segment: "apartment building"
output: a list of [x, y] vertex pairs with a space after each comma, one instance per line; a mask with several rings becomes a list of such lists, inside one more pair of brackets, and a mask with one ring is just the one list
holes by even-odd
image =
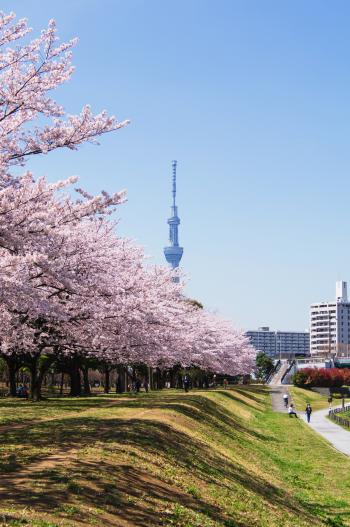
[[321, 302], [312, 304], [310, 308], [310, 350], [312, 355], [345, 357], [350, 355], [350, 305], [347, 294], [347, 283], [339, 280], [336, 284], [336, 296], [335, 300], [328, 302]]
[[261, 351], [273, 358], [291, 358], [308, 356], [310, 353], [310, 337], [309, 332], [285, 331], [272, 331], [267, 326], [258, 328], [258, 330], [250, 330], [246, 332], [246, 334], [257, 351]]

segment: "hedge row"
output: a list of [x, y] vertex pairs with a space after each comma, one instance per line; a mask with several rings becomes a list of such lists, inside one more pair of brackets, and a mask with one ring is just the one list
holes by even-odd
[[294, 385], [301, 387], [340, 387], [344, 385], [350, 385], [350, 369], [326, 368], [317, 369], [315, 368], [304, 368], [295, 373], [292, 380], [293, 380]]

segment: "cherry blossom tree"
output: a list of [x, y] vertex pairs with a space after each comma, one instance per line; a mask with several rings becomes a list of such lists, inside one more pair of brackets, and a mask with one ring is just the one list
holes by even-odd
[[171, 368], [175, 363], [187, 367], [195, 365], [207, 370], [233, 374], [246, 372], [252, 361], [252, 350], [240, 332], [234, 331], [227, 323], [186, 301], [183, 295], [183, 283], [173, 283], [170, 269], [147, 266], [141, 249], [128, 240], [117, 236], [114, 223], [109, 219], [109, 212], [124, 200], [124, 193], [96, 197], [82, 196], [76, 202], [70, 195], [61, 193], [73, 180], [48, 185], [43, 178], [35, 181], [28, 174], [14, 186], [5, 187], [0, 193], [0, 291], [2, 308], [0, 312], [2, 352], [6, 358], [20, 356], [30, 369], [32, 377], [32, 397], [40, 398], [40, 385], [45, 369], [38, 371], [39, 357], [46, 357], [46, 369], [58, 356], [95, 358], [115, 364], [145, 363], [152, 367]]
[[45, 154], [58, 148], [77, 149], [79, 145], [87, 141], [95, 142], [98, 135], [124, 127], [129, 121], [119, 122], [104, 111], [94, 116], [89, 106], [84, 106], [79, 115], [66, 116], [65, 111], [49, 94], [56, 88], [70, 79], [74, 70], [71, 61], [71, 52], [77, 41], [75, 38], [66, 43], [59, 43], [55, 22], [50, 20], [47, 28], [41, 32], [40, 36], [26, 43], [30, 30], [26, 19], [16, 20], [14, 13], [6, 14], [0, 11], [0, 175], [4, 180], [8, 179], [10, 166], [23, 165], [28, 155]]
[[14, 373], [23, 363], [31, 370], [31, 397], [39, 400], [42, 379], [49, 366], [55, 361], [61, 364], [70, 362], [77, 369], [82, 360], [93, 360], [120, 367], [140, 363], [156, 368], [166, 369], [178, 364], [184, 367], [196, 366], [209, 371], [229, 374], [248, 373], [253, 367], [255, 353], [242, 333], [185, 298], [183, 280], [176, 284], [169, 269], [147, 265], [142, 250], [129, 240], [119, 237], [110, 215], [125, 199], [125, 192], [91, 196], [78, 187], [76, 198], [66, 191], [77, 181], [75, 177], [49, 185], [43, 177], [35, 180], [29, 172], [14, 178], [11, 168], [15, 165], [24, 165], [28, 156], [47, 153], [59, 148], [75, 149], [84, 142], [95, 141], [98, 136], [125, 126], [127, 121], [120, 122], [104, 113], [94, 116], [86, 105], [79, 115], [66, 117], [64, 109], [48, 95], [72, 76], [71, 53], [75, 40], [59, 45], [54, 21], [34, 40], [27, 42], [29, 29], [25, 20], [16, 21], [14, 14], [0, 14], [0, 347], [0, 354], [6, 360], [12, 374], [12, 392], [15, 388]]

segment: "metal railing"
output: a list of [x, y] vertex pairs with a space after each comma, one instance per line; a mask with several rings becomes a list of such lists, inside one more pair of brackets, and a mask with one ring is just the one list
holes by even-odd
[[350, 428], [350, 418], [344, 417], [339, 416], [338, 414], [341, 414], [346, 412], [350, 412], [350, 405], [348, 405], [343, 407], [329, 410], [329, 418], [336, 422], [337, 423], [343, 426]]
[[295, 360], [291, 361], [291, 362], [288, 367], [284, 373], [281, 378], [281, 382], [282, 384], [285, 378], [286, 378], [287, 374], [289, 374], [291, 370], [295, 365]]
[[296, 360], [297, 364], [305, 364], [307, 363], [312, 364], [316, 364], [325, 363], [328, 358], [320, 358], [318, 357], [314, 358], [310, 357], [305, 357], [307, 358], [297, 358]]
[[278, 371], [280, 370], [281, 366], [281, 362], [279, 359], [275, 366], [272, 370], [268, 375], [265, 380], [265, 383], [268, 384], [269, 384], [271, 380]]

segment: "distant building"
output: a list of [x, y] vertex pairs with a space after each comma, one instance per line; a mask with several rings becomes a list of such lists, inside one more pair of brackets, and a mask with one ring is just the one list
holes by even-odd
[[276, 357], [276, 335], [274, 331], [270, 331], [269, 327], [261, 327], [257, 330], [247, 331], [246, 334], [250, 339], [251, 343], [257, 351], [261, 351], [265, 353], [271, 357]]
[[261, 327], [256, 330], [250, 330], [246, 332], [246, 334], [257, 351], [261, 351], [273, 358], [291, 358], [308, 356], [310, 353], [310, 336], [309, 332], [285, 331], [271, 331], [269, 327]]
[[347, 283], [339, 280], [336, 284], [336, 296], [335, 300], [328, 302], [321, 302], [312, 304], [310, 308], [310, 325], [311, 347], [311, 354], [322, 356], [324, 355], [329, 356], [335, 355], [341, 357], [345, 357], [350, 356], [350, 305], [347, 295]]

